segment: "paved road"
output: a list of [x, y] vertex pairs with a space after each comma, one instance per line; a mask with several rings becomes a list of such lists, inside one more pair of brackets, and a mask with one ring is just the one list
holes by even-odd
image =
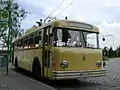
[[[120, 90], [120, 58], [116, 58], [114, 59], [109, 60], [111, 61], [107, 61], [107, 76], [104, 77], [94, 78], [75, 80], [71, 80], [57, 81], [40, 80], [36, 80], [39, 82], [45, 83], [45, 84], [50, 86], [58, 90]], [[27, 89], [25, 90], [29, 90], [33, 89], [31, 90], [38, 90], [33, 88], [36, 87], [33, 83], [32, 85], [33, 81], [31, 84], [31, 81], [25, 79], [25, 83], [21, 84], [24, 86], [22, 87], [28, 87], [32, 89]], [[35, 79], [32, 77], [33, 76], [23, 71], [20, 71], [18, 72], [13, 69], [12, 71], [18, 73], [22, 75], [20, 76], [24, 76], [29, 78], [27, 79], [31, 78], [29, 79]], [[21, 82], [23, 81], [19, 78], [15, 80], [19, 80]], [[37, 87], [40, 88], [41, 88], [41, 87]], [[39, 86], [39, 84], [37, 85]], [[32, 87], [33, 86], [35, 87]]]
[[47, 85], [37, 81], [31, 78], [29, 78], [20, 74], [13, 69], [9, 70], [9, 74], [7, 75], [6, 76], [3, 69], [0, 69], [0, 90], [51, 90], [55, 89]]

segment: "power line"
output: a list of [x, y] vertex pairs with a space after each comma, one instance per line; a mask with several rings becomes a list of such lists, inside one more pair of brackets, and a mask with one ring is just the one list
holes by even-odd
[[63, 4], [64, 0], [63, 0], [62, 1], [51, 13], [45, 18], [44, 23], [56, 10]]
[[66, 7], [61, 10], [55, 17], [57, 16], [66, 9], [76, 1], [77, 0], [73, 0], [73, 1], [69, 3]]

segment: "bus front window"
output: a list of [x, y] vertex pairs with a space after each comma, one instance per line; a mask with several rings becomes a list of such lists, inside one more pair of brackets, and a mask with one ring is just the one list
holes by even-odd
[[54, 43], [57, 43], [55, 44], [53, 45], [55, 46], [72, 46], [76, 47], [81, 46], [80, 35], [80, 31], [77, 31], [69, 29], [55, 29], [53, 30], [54, 34]]
[[[97, 34], [96, 33], [92, 33], [86, 32], [82, 30], [77, 30], [69, 29], [65, 29], [61, 28], [57, 29], [56, 28], [53, 30], [54, 42], [54, 46], [60, 46], [58, 47], [62, 46], [69, 47], [67, 46], [74, 47], [80, 47], [89, 48], [87, 47], [91, 48], [89, 47], [94, 48], [98, 48], [97, 45], [98, 47], [97, 43], [98, 45], [97, 41], [98, 39], [97, 38]], [[92, 36], [92, 40], [91, 38]]]
[[83, 37], [84, 44], [85, 42], [85, 47], [90, 48], [99, 48], [99, 44], [98, 41], [99, 43], [98, 39], [99, 41], [98, 34], [96, 33], [86, 32], [82, 32], [84, 33], [82, 34], [84, 38]]

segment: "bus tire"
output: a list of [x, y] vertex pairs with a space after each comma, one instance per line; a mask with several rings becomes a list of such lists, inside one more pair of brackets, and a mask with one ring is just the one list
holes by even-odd
[[18, 69], [18, 60], [16, 56], [15, 61], [15, 69]]
[[41, 76], [41, 66], [38, 58], [35, 58], [33, 62], [33, 65], [32, 70], [33, 74], [36, 78], [40, 78]]

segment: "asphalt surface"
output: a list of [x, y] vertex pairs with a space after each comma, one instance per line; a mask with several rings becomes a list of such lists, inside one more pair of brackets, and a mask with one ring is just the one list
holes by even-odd
[[32, 79], [32, 77], [30, 78], [23, 75], [19, 74], [19, 72], [14, 70], [15, 69], [10, 68], [12, 69], [9, 69], [9, 71], [8, 75], [6, 75], [5, 68], [1, 68], [0, 66], [0, 90], [51, 90], [55, 89], [41, 82], [35, 81], [37, 80]]
[[[34, 78], [30, 72], [26, 72], [25, 70], [15, 71], [13, 68], [12, 71], [18, 73], [19, 73], [19, 74], [28, 78], [36, 80], [37, 82], [41, 82], [54, 88], [58, 90], [120, 90], [120, 58], [113, 58], [115, 59], [110, 59], [110, 61], [107, 61], [107, 68], [106, 66], [107, 72], [107, 76], [102, 77], [90, 78], [75, 80], [66, 80], [62, 81], [64, 80], [60, 81], [51, 81], [43, 79], [41, 81], [41, 79], [39, 80]], [[27, 84], [27, 87], [31, 87], [31, 85], [31, 84]], [[35, 87], [34, 84], [32, 86]], [[22, 81], [19, 79], [18, 79], [18, 80]], [[30, 82], [25, 82], [28, 83]], [[36, 90], [38, 89], [33, 89]]]

